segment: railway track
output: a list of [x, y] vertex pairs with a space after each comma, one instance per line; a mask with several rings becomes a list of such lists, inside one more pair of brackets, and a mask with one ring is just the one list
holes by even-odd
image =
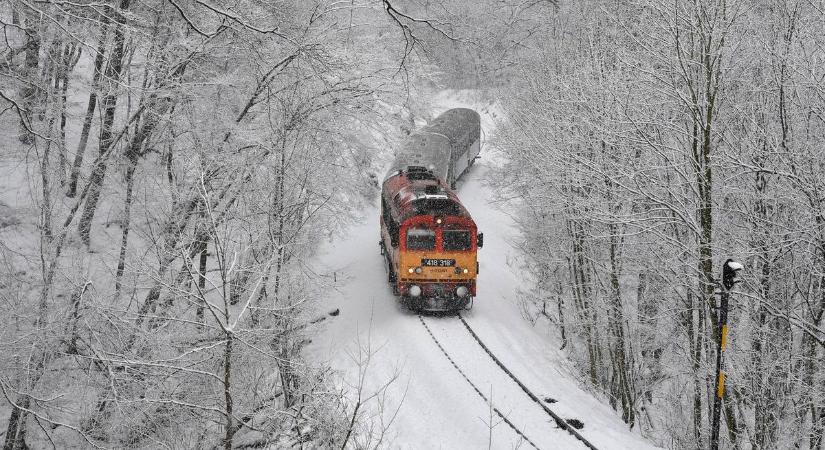
[[[492, 352], [486, 344], [482, 341], [469, 324], [459, 312], [458, 317], [469, 336], [489, 357], [502, 372], [519, 387], [522, 392], [542, 409], [555, 423], [557, 427], [564, 430], [586, 447], [593, 450], [597, 450], [597, 448], [562, 418], [548, 407], [522, 382]], [[465, 372], [450, 354], [442, 343], [436, 336], [421, 314], [418, 314], [418, 318], [436, 345], [461, 376], [486, 403], [490, 405], [493, 412], [521, 438], [535, 449], [541, 448], [534, 441], [527, 437], [526, 433], [515, 424], [498, 408], [493, 406], [492, 399], [488, 398], [470, 379]]]

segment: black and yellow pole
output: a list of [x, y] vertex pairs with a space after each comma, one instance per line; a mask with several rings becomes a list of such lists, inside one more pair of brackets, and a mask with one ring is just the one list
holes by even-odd
[[722, 291], [720, 295], [719, 318], [718, 326], [719, 328], [719, 338], [717, 344], [716, 381], [716, 390], [714, 400], [712, 415], [710, 446], [711, 450], [718, 450], [719, 446], [719, 434], [722, 403], [725, 391], [724, 353], [726, 349], [728, 336], [728, 315], [730, 291], [737, 282], [737, 273], [744, 267], [740, 264], [729, 258], [723, 266]]
[[716, 379], [716, 390], [714, 400], [712, 415], [712, 425], [710, 446], [711, 450], [718, 450], [719, 446], [719, 436], [721, 409], [722, 400], [724, 396], [725, 386], [724, 357], [724, 352], [726, 348], [728, 328], [727, 320], [729, 293], [726, 289], [721, 292], [719, 315], [719, 326], [720, 332], [717, 344]]

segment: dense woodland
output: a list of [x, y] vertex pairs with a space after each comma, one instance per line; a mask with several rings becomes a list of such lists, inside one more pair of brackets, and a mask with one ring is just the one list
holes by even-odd
[[512, 159], [500, 175], [507, 197], [519, 197], [525, 248], [537, 284], [528, 313], [555, 328], [590, 384], [606, 396], [628, 425], [639, 427], [671, 448], [707, 448], [709, 418], [714, 393], [719, 281], [723, 262], [730, 257], [745, 264], [744, 279], [732, 295], [730, 347], [727, 352], [727, 387], [723, 412], [723, 447], [822, 449], [825, 420], [825, 66], [825, 4], [818, 1], [767, 1], [629, 2], [570, 2], [549, 18], [552, 45], [536, 46], [532, 57], [522, 61], [518, 89], [502, 99], [509, 123], [497, 139]]
[[[2, 2], [4, 41], [2, 75], [4, 164], [17, 167], [20, 204], [7, 206], [2, 243], [2, 307], [6, 324], [0, 328], [0, 354], [4, 450], [32, 447], [191, 448], [286, 445], [304, 442], [323, 447], [370, 442], [371, 434], [360, 429], [357, 405], [349, 404], [326, 368], [309, 364], [300, 357], [307, 325], [317, 319], [312, 300], [324, 285], [302, 265], [316, 244], [346, 225], [354, 209], [370, 199], [373, 186], [368, 174], [376, 148], [388, 139], [372, 130], [385, 128], [405, 100], [396, 78], [406, 42], [401, 33], [385, 52], [365, 51], [381, 33], [396, 33], [400, 24], [379, 5], [292, 1], [195, 2], [122, 0], [110, 2]], [[360, 21], [373, 21], [370, 33], [361, 33]]]
[[427, 95], [444, 88], [473, 89], [504, 112], [491, 143], [508, 159], [491, 180], [524, 229], [520, 243], [533, 287], [525, 295], [525, 326], [546, 327], [556, 334], [590, 390], [610, 404], [627, 425], [667, 448], [706, 449], [714, 385], [718, 285], [722, 262], [731, 257], [745, 263], [744, 280], [733, 292], [722, 447], [825, 449], [825, 65], [825, 3], [819, 0], [695, 1], [375, 0], [239, 0], [228, 2], [197, 0], [1, 0], [0, 5], [0, 164], [17, 178], [4, 181], [0, 209], [0, 438], [5, 450], [43, 448], [383, 447], [387, 424], [373, 422], [359, 406], [376, 396], [341, 384], [326, 366], [305, 360], [301, 352], [326, 312], [316, 302], [328, 281], [305, 265], [321, 241], [343, 233], [364, 206], [375, 202], [382, 166], [423, 109]]

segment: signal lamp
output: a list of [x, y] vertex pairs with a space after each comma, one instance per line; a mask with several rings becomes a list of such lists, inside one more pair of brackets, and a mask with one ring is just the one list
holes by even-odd
[[422, 273], [422, 268], [420, 267], [416, 267], [415, 269], [415, 273], [420, 274]]
[[414, 271], [414, 268], [410, 267], [408, 270], [408, 271], [411, 275]]

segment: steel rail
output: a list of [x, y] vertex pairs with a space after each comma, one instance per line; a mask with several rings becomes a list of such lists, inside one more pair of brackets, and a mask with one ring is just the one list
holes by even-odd
[[510, 371], [492, 352], [478, 336], [459, 312], [457, 315], [465, 327], [473, 338], [499, 367], [536, 403], [549, 415], [553, 418], [558, 427], [562, 428], [584, 444], [587, 447], [592, 450], [599, 450], [562, 418], [551, 410]]
[[[538, 446], [532, 441], [520, 430], [503, 414], [494, 406], [492, 405], [492, 401], [485, 396], [480, 390], [468, 377], [452, 358], [445, 349], [432, 332], [430, 328], [424, 320], [421, 314], [418, 314], [418, 317], [430, 336], [441, 351], [451, 364], [475, 391], [487, 404], [491, 406], [494, 412], [518, 435], [537, 450], [540, 450]], [[489, 426], [493, 426], [491, 423]]]

